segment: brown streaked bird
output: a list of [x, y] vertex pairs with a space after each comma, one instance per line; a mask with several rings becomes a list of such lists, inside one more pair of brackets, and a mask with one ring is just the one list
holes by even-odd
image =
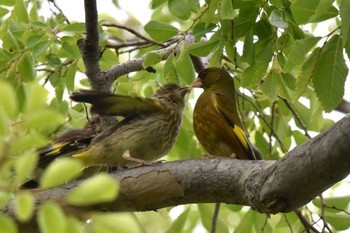
[[236, 100], [234, 83], [231, 77], [224, 69], [211, 67], [213, 68], [207, 68], [200, 72], [196, 80], [191, 85], [191, 87], [201, 87], [205, 91], [201, 94], [196, 103], [193, 115], [193, 123], [194, 131], [201, 145], [211, 154], [215, 156], [229, 157], [246, 160], [262, 159], [261, 152], [250, 143], [244, 132], [241, 121], [238, 114], [236, 106]]
[[167, 154], [172, 147], [179, 133], [182, 122], [182, 115], [185, 104], [184, 97], [189, 88], [181, 88], [175, 84], [167, 84], [158, 89], [152, 98], [144, 98], [111, 94], [94, 91], [80, 91], [71, 95], [71, 99], [78, 102], [86, 102], [92, 104], [91, 111], [101, 115], [109, 115], [122, 116], [125, 118], [117, 124], [107, 129], [92, 139], [88, 146], [71, 156], [82, 160], [85, 166], [102, 165], [116, 165], [120, 167], [125, 167], [148, 161], [153, 161], [158, 159]]

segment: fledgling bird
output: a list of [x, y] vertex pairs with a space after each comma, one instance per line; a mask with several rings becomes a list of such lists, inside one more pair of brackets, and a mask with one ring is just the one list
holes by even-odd
[[193, 116], [193, 125], [195, 134], [202, 146], [211, 154], [216, 156], [229, 157], [246, 160], [262, 159], [261, 152], [250, 143], [244, 132], [241, 121], [238, 114], [236, 106], [236, 100], [234, 83], [231, 77], [224, 69], [211, 67], [213, 68], [207, 68], [201, 71], [190, 87], [200, 87], [204, 89], [204, 92], [200, 95], [195, 106]]
[[182, 115], [185, 104], [184, 97], [189, 88], [181, 88], [175, 84], [167, 84], [157, 90], [155, 94], [150, 98], [144, 98], [120, 95], [111, 94], [95, 91], [80, 91], [71, 95], [71, 99], [78, 102], [86, 102], [92, 104], [91, 111], [101, 115], [109, 115], [122, 116], [125, 118], [117, 124], [105, 130], [92, 139], [90, 143], [83, 149], [79, 152], [72, 155], [74, 157], [83, 161], [85, 166], [106, 165], [115, 165], [119, 167], [125, 167], [148, 161], [153, 161], [159, 159], [170, 151], [179, 133], [182, 122]]

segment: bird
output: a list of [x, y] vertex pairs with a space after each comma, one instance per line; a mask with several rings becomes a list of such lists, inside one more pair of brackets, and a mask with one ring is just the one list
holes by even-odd
[[[260, 151], [251, 144], [244, 131], [237, 111], [236, 102], [235, 86], [232, 77], [224, 69], [215, 67], [210, 67], [199, 72], [198, 77], [191, 83], [190, 88], [203, 88], [204, 90], [196, 102], [193, 114], [193, 126], [196, 137], [205, 150], [213, 156], [226, 157], [245, 160], [253, 160], [262, 159], [262, 155]], [[216, 224], [220, 207], [220, 203], [216, 203], [214, 214], [212, 220], [212, 227], [211, 232], [216, 232]]]
[[81, 160], [86, 167], [100, 165], [124, 167], [134, 166], [138, 164], [149, 164], [146, 162], [156, 160], [162, 157], [168, 153], [174, 144], [180, 130], [182, 122], [182, 115], [185, 105], [185, 96], [189, 88], [181, 88], [176, 84], [165, 84], [156, 91], [152, 98], [145, 98], [113, 94], [90, 90], [82, 90], [78, 92], [72, 93], [70, 97], [73, 101], [89, 103], [92, 105], [91, 112], [101, 115], [123, 116], [123, 120], [101, 132], [91, 139], [87, 145], [71, 156]]
[[197, 78], [191, 83], [190, 88], [204, 88], [203, 92], [199, 97], [196, 103], [193, 114], [193, 126], [196, 137], [205, 150], [212, 155], [222, 157], [227, 157], [245, 160], [251, 160], [262, 159], [262, 154], [257, 148], [253, 146], [247, 137], [243, 129], [241, 121], [239, 117], [236, 105], [236, 98], [234, 82], [230, 74], [221, 68], [211, 67], [203, 70], [199, 73]]

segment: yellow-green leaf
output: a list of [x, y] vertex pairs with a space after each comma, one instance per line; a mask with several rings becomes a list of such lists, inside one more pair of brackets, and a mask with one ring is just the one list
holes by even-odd
[[9, 216], [0, 214], [0, 227], [1, 225], [0, 232], [3, 233], [18, 233], [18, 230], [15, 221], [11, 218]]
[[15, 196], [14, 202], [15, 206], [15, 212], [16, 216], [19, 220], [24, 222], [29, 220], [32, 216], [34, 211], [34, 199], [33, 195], [29, 192], [25, 191], [23, 191], [21, 192]]
[[17, 65], [17, 70], [19, 74], [21, 79], [26, 82], [31, 81], [35, 79], [35, 73], [33, 60], [31, 52], [27, 51], [22, 54], [22, 55], [19, 59]]
[[39, 228], [41, 233], [65, 233], [66, 221], [65, 215], [64, 214], [62, 210], [56, 203], [52, 202], [47, 202], [41, 206], [38, 212], [37, 220], [38, 222]]
[[55, 187], [63, 184], [71, 180], [79, 175], [83, 168], [82, 162], [78, 160], [73, 158], [60, 158], [50, 164], [49, 166], [44, 172], [41, 178], [40, 182], [40, 186], [45, 189]]
[[143, 68], [145, 68], [156, 65], [157, 64], [162, 60], [162, 55], [158, 53], [154, 52], [151, 52], [147, 54], [142, 64]]
[[86, 180], [79, 186], [70, 191], [66, 197], [66, 199], [70, 204], [77, 205], [88, 205], [111, 201], [116, 198], [119, 191], [119, 183], [110, 176], [106, 174], [101, 173], [97, 175]]
[[37, 164], [38, 160], [38, 155], [35, 153], [31, 153], [27, 155], [24, 155], [16, 160], [15, 165], [16, 175], [15, 179], [16, 177], [17, 184], [21, 184], [31, 175]]

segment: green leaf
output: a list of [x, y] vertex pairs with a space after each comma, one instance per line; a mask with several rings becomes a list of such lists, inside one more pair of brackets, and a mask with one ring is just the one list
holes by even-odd
[[84, 33], [86, 31], [85, 24], [83, 23], [73, 23], [66, 25], [60, 30], [63, 31], [79, 33]]
[[147, 54], [142, 64], [143, 68], [151, 67], [157, 64], [162, 61], [162, 55], [158, 53], [154, 52], [151, 52]]
[[11, 85], [6, 82], [0, 82], [0, 107], [1, 111], [5, 111], [8, 117], [13, 119], [17, 116], [18, 112], [18, 108], [17, 97], [15, 91]]
[[296, 81], [296, 96], [297, 98], [301, 96], [305, 91], [311, 79], [320, 54], [321, 50], [318, 46], [311, 54], [307, 59], [304, 64], [302, 68], [301, 74], [298, 77]]
[[119, 183], [110, 176], [106, 174], [100, 173], [86, 180], [79, 186], [70, 191], [66, 197], [67, 202], [73, 205], [89, 205], [94, 204], [111, 201], [116, 198], [119, 191]]
[[333, 6], [332, 5], [334, 1], [335, 0], [307, 0], [309, 1], [301, 0], [296, 0], [295, 2], [291, 4], [291, 9], [297, 23], [299, 24], [303, 24], [316, 22], [320, 22], [338, 15], [338, 13], [337, 9]]
[[273, 10], [269, 16], [269, 21], [271, 24], [272, 25], [278, 28], [280, 28], [284, 29], [288, 27], [288, 24], [284, 19], [280, 11], [276, 10]]
[[334, 207], [338, 209], [344, 209], [344, 210], [348, 208], [350, 201], [350, 195], [345, 196], [329, 197], [327, 197], [323, 198], [323, 203], [321, 201], [319, 198], [315, 198], [312, 202], [314, 205], [320, 208], [322, 208], [322, 205], [324, 204], [328, 206], [329, 207]]
[[244, 87], [252, 89], [256, 89], [258, 86], [261, 80], [265, 75], [267, 70], [268, 64], [269, 63], [259, 62], [255, 62], [254, 64], [248, 67], [243, 71], [241, 80], [242, 82], [241, 83], [242, 87]]
[[108, 233], [116, 233], [120, 232], [120, 233], [124, 232], [131, 233], [139, 233], [144, 232], [144, 229], [141, 230], [140, 224], [135, 216], [133, 216], [130, 214], [114, 214], [116, 213], [106, 214], [97, 213], [92, 215], [92, 218], [91, 216], [94, 231], [92, 232], [101, 233], [99, 232]]
[[340, 9], [341, 27], [341, 32], [343, 43], [343, 47], [345, 48], [348, 58], [350, 58], [350, 16], [349, 18], [350, 12], [350, 1], [341, 1], [339, 8]]
[[23, 191], [21, 192], [15, 196], [14, 202], [15, 210], [16, 217], [21, 221], [24, 222], [29, 220], [32, 216], [34, 212], [34, 198], [32, 194], [29, 192]]
[[73, 91], [75, 89], [74, 86], [75, 76], [77, 67], [77, 63], [75, 62], [69, 66], [65, 74], [65, 86], [67, 87], [68, 91]]
[[24, 112], [28, 113], [33, 112], [46, 106], [48, 91], [43, 87], [38, 84], [39, 83], [28, 83], [27, 87], [26, 85], [25, 96], [26, 104]]
[[0, 8], [0, 18], [1, 18], [6, 15], [9, 11], [8, 9], [1, 7]]
[[186, 46], [187, 50], [190, 54], [191, 54], [195, 56], [206, 56], [218, 45], [220, 40], [218, 39], [206, 41], [203, 42], [203, 41], [192, 43]]
[[16, 2], [13, 10], [13, 14], [21, 21], [26, 24], [28, 24], [30, 20], [29, 17], [27, 10], [27, 8], [24, 2], [24, 0], [16, 0]]
[[73, 158], [60, 158], [51, 163], [50, 164], [45, 170], [42, 176], [41, 175], [40, 184], [41, 188], [46, 189], [58, 186], [63, 184], [69, 181], [78, 176], [81, 172], [83, 168], [82, 162], [78, 160]]
[[163, 78], [166, 83], [173, 83], [180, 84], [180, 80], [177, 74], [176, 69], [174, 63], [174, 56], [175, 55], [171, 54], [166, 61], [163, 68]]
[[155, 40], [160, 42], [165, 41], [171, 38], [176, 35], [177, 35], [178, 31], [178, 29], [168, 24], [162, 23], [157, 21], [151, 20], [151, 21], [147, 23], [144, 27], [145, 31]]
[[341, 37], [338, 35], [334, 35], [325, 45], [322, 49], [319, 59], [316, 65], [313, 77], [313, 82], [315, 89], [315, 91], [323, 106], [325, 111], [329, 112], [337, 106], [343, 98], [345, 81], [348, 73], [348, 69], [345, 63], [343, 55], [343, 50]]
[[231, 20], [233, 19], [235, 15], [234, 15], [233, 2], [232, 0], [223, 0], [219, 3], [221, 3], [218, 8], [219, 14], [221, 19], [227, 19]]
[[187, 20], [190, 18], [191, 14], [191, 7], [188, 2], [189, 1], [183, 0], [169, 0], [168, 3], [169, 12], [178, 18], [183, 20]]
[[17, 184], [21, 184], [27, 179], [28, 179], [36, 167], [38, 160], [38, 155], [34, 152], [27, 155], [24, 155], [17, 159], [15, 164], [16, 176], [16, 180]]
[[0, 222], [1, 230], [0, 228], [1, 233], [18, 233], [17, 225], [13, 219], [6, 215], [0, 214]]
[[188, 207], [183, 211], [179, 217], [177, 217], [175, 221], [173, 221], [170, 227], [166, 232], [167, 233], [175, 233], [182, 232], [184, 231], [184, 227], [186, 222], [188, 218], [188, 215], [190, 210], [190, 206], [186, 206]]
[[294, 129], [293, 133], [292, 133], [294, 138], [297, 145], [299, 145], [309, 140], [309, 138], [299, 131], [295, 130]]
[[44, 54], [50, 45], [52, 43], [49, 41], [42, 41], [37, 43], [36, 43], [33, 48], [32, 50], [33, 54], [33, 60], [35, 60], [39, 58], [40, 56]]
[[35, 79], [36, 71], [35, 73], [33, 59], [32, 55], [30, 51], [25, 51], [19, 59], [17, 65], [17, 70], [19, 74], [21, 79], [26, 82], [27, 82], [31, 81]]
[[39, 210], [38, 213], [37, 219], [39, 227], [41, 233], [65, 233], [66, 222], [66, 218], [62, 210], [58, 205], [58, 204], [49, 201], [42, 205]]
[[166, 0], [152, 0], [150, 4], [150, 8], [152, 9], [156, 9], [157, 8], [166, 2], [168, 1]]
[[180, 79], [183, 83], [182, 86], [183, 84], [187, 85], [191, 84], [195, 77], [195, 73], [192, 61], [191, 60], [190, 56], [187, 51], [182, 51], [177, 59], [176, 58], [175, 65], [176, 71], [180, 78]]
[[270, 101], [272, 102], [276, 100], [277, 96], [277, 87], [276, 85], [278, 81], [278, 73], [274, 72], [270, 72], [262, 84], [261, 87], [262, 92], [267, 96], [270, 97]]
[[347, 214], [341, 213], [337, 214], [329, 213], [325, 213], [325, 219], [335, 230], [340, 231], [344, 231], [349, 229], [350, 227], [350, 216]]
[[284, 67], [284, 72], [290, 72], [296, 67], [303, 64], [304, 61], [307, 54], [316, 44], [321, 38], [322, 37], [309, 37], [304, 39], [298, 40], [296, 40], [288, 54], [287, 58], [287, 62]]
[[[22, 129], [29, 130], [35, 129], [37, 133], [38, 132], [45, 134], [47, 134], [51, 132], [57, 128], [58, 126], [64, 122], [64, 117], [60, 114], [59, 114], [53, 109], [49, 108], [37, 110], [32, 112], [31, 113], [26, 115], [23, 123], [21, 126]], [[50, 119], [49, 121], [47, 120]]]
[[68, 233], [85, 233], [84, 228], [83, 222], [81, 222], [73, 217], [68, 217], [66, 223], [66, 227], [65, 232]]

